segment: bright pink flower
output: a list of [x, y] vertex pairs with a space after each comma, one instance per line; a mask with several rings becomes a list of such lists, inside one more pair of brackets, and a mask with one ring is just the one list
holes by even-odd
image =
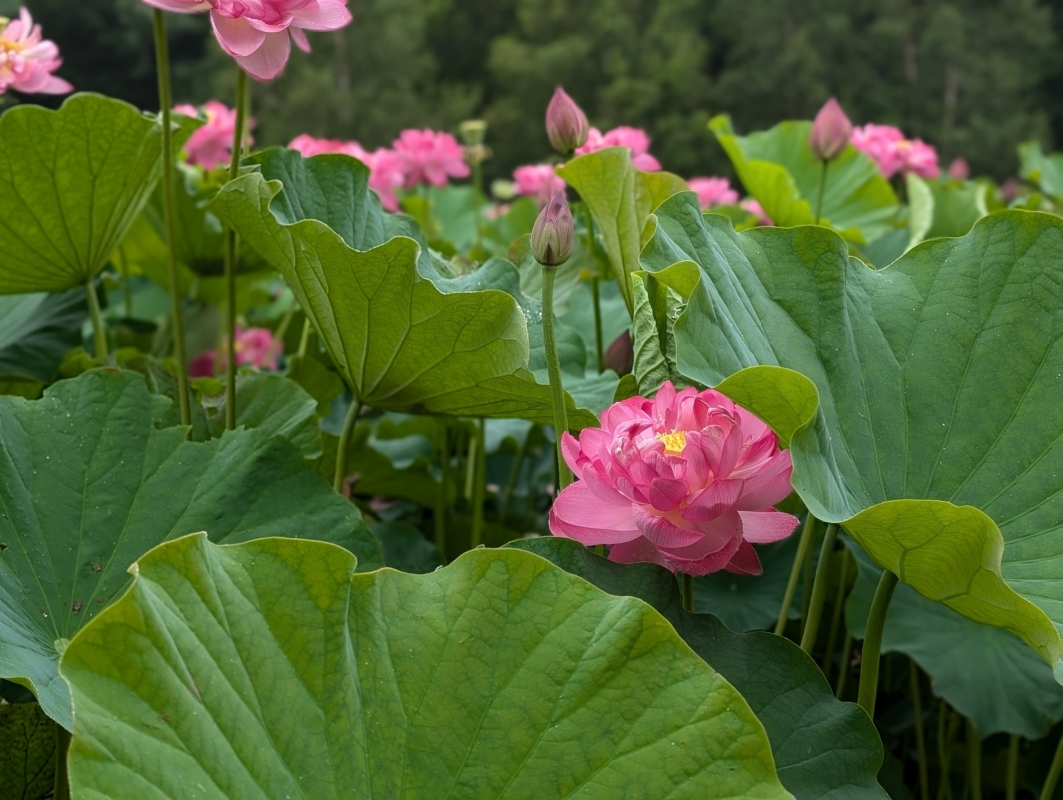
[[352, 20], [345, 0], [143, 0], [149, 6], [181, 13], [194, 13], [209, 10], [214, 31], [220, 46], [252, 77], [260, 81], [272, 80], [282, 71], [290, 56], [290, 39], [305, 52], [311, 51], [304, 30], [331, 31], [345, 27]]
[[924, 178], [938, 178], [941, 172], [935, 148], [919, 139], [902, 141], [897, 144], [897, 149], [900, 155], [901, 163], [901, 171], [904, 175], [910, 172]]
[[[197, 165], [208, 171], [230, 162], [237, 115], [235, 109], [230, 109], [221, 102], [210, 100], [201, 107], [207, 122], [192, 134], [185, 146], [189, 164]], [[191, 117], [199, 117], [199, 109], [190, 105], [177, 105], [174, 110], [178, 113]], [[254, 120], [247, 120], [247, 129], [254, 127]], [[248, 142], [253, 144], [253, 140], [248, 136]]]
[[632, 153], [632, 162], [636, 169], [646, 172], [658, 171], [662, 168], [658, 160], [648, 153], [651, 140], [647, 133], [640, 129], [624, 126], [612, 129], [603, 135], [597, 128], [591, 128], [586, 143], [575, 151], [577, 155], [592, 153], [608, 147], [628, 147]]
[[307, 134], [303, 134], [293, 139], [287, 148], [298, 151], [303, 157], [308, 158], [323, 154], [344, 154], [363, 161], [367, 153], [358, 142], [324, 139], [319, 139]]
[[970, 175], [970, 169], [968, 164], [965, 159], [961, 157], [956, 157], [950, 164], [948, 170], [948, 177], [953, 180], [965, 181], [969, 179]]
[[74, 90], [68, 82], [52, 75], [62, 64], [57, 45], [51, 41], [42, 39], [41, 27], [34, 24], [29, 11], [22, 7], [18, 19], [9, 22], [0, 20], [0, 95], [5, 94], [9, 88], [27, 94], [65, 94]]
[[410, 189], [421, 184], [428, 184], [438, 187], [446, 186], [449, 177], [460, 178], [468, 177], [471, 171], [465, 160], [465, 151], [451, 134], [426, 130], [406, 129], [401, 132], [400, 137], [393, 142], [393, 149], [400, 161], [405, 178], [405, 188]]
[[788, 537], [798, 524], [797, 518], [771, 508], [790, 494], [792, 467], [789, 452], [779, 450], [778, 439], [765, 423], [714, 390], [685, 389], [678, 393], [670, 382], [664, 383], [654, 400], [637, 397], [615, 404], [601, 414], [601, 428], [585, 428], [577, 440], [566, 432], [561, 443], [564, 458], [579, 479], [560, 494], [549, 513], [550, 531], [555, 535], [576, 539], [586, 545], [610, 545], [609, 559], [618, 563], [655, 562], [675, 572], [702, 575], [723, 569], [746, 574], [760, 574], [760, 562], [751, 544], [765, 544]]
[[515, 184], [515, 190], [518, 195], [533, 197], [538, 203], [540, 207], [545, 206], [556, 193], [565, 189], [566, 185], [564, 180], [557, 176], [552, 165], [543, 164], [518, 167], [513, 173]]
[[774, 222], [764, 210], [760, 203], [755, 198], [749, 198], [739, 203], [740, 207], [756, 217], [755, 226], [774, 226]]
[[696, 193], [700, 206], [704, 210], [717, 205], [732, 205], [738, 202], [739, 196], [737, 191], [731, 188], [729, 179], [722, 177], [698, 177], [687, 180], [690, 190]]
[[[258, 328], [244, 329], [237, 325], [235, 349], [237, 365], [251, 365], [258, 370], [264, 367], [276, 370], [278, 358], [283, 351], [283, 340], [275, 339], [270, 329]], [[198, 356], [189, 365], [189, 377], [210, 377], [226, 369], [226, 360], [223, 355], [216, 365], [217, 353], [212, 350]]]
[[382, 205], [387, 211], [395, 212], [399, 210], [399, 202], [395, 191], [402, 187], [405, 178], [400, 160], [393, 151], [381, 148], [371, 153], [367, 151], [356, 141], [349, 141], [318, 139], [304, 133], [295, 139], [287, 146], [307, 158], [323, 154], [344, 154], [362, 161], [370, 170], [369, 185], [379, 196]]
[[851, 141], [854, 146], [869, 156], [878, 166], [882, 174], [888, 179], [898, 172], [905, 174], [912, 172], [924, 178], [937, 178], [940, 174], [936, 150], [931, 146], [917, 139], [908, 141], [901, 130], [892, 126], [871, 124], [854, 129]]

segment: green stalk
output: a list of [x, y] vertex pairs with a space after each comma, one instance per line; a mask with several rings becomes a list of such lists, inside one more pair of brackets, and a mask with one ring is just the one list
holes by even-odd
[[482, 213], [483, 199], [483, 193], [482, 188], [483, 180], [482, 176], [483, 170], [481, 161], [477, 159], [472, 166], [472, 173], [476, 214], [476, 249], [479, 254], [482, 250], [483, 217]]
[[898, 581], [897, 576], [888, 570], [884, 570], [873, 599], [866, 626], [861, 658], [861, 667], [858, 697], [858, 703], [873, 720], [878, 684], [878, 679], [882, 637], [889, 605]]
[[93, 329], [96, 358], [100, 360], [107, 358], [108, 350], [106, 330], [95, 286], [94, 278], [90, 276], [86, 282], [86, 293]]
[[808, 614], [805, 621], [801, 642], [801, 646], [804, 651], [811, 655], [817, 638], [825, 597], [831, 559], [837, 537], [838, 525], [832, 523], [827, 526], [812, 588]]
[[918, 764], [921, 800], [929, 800], [928, 764], [921, 697], [919, 671], [914, 660], [909, 660], [910, 691], [912, 696], [914, 717], [914, 721], [918, 758]]
[[563, 433], [568, 431], [567, 409], [565, 405], [564, 394], [554, 335], [553, 293], [556, 268], [542, 267], [542, 307], [544, 340], [554, 412], [558, 473], [558, 492], [569, 486], [573, 479], [572, 474], [563, 459], [561, 447]]
[[1007, 761], [1006, 780], [1005, 790], [1006, 794], [1006, 800], [1016, 800], [1017, 792], [1017, 778], [1019, 751], [1020, 737], [1016, 734], [1011, 734], [1009, 738], [1009, 744]]
[[[594, 319], [595, 323], [597, 366], [599, 373], [603, 370], [603, 333], [600, 300], [600, 278], [595, 274], [591, 281], [591, 285], [594, 309]], [[594, 263], [596, 273], [597, 273], [597, 260], [595, 256], [595, 244], [593, 219], [588, 205], [584, 202], [586, 232], [585, 245]]]
[[829, 680], [833, 664], [833, 658], [845, 603], [850, 557], [843, 549], [842, 564], [833, 606], [831, 622], [826, 649], [821, 663], [821, 667], [825, 677]]
[[344, 484], [347, 474], [348, 451], [352, 435], [362, 408], [362, 402], [354, 398], [350, 405], [344, 423], [337, 451], [333, 487], [337, 493], [343, 494]]
[[499, 524], [504, 523], [514, 491], [519, 479], [531, 435], [531, 430], [529, 429], [528, 433], [519, 446], [512, 466], [503, 497], [499, 517]]
[[830, 162], [827, 160], [822, 160], [822, 170], [819, 183], [815, 217], [815, 224], [820, 225], [822, 207], [824, 198], [825, 189], [827, 182], [828, 167]]
[[694, 579], [692, 575], [685, 573], [680, 573], [682, 606], [688, 612], [694, 613], [694, 602], [695, 590]]
[[133, 298], [131, 280], [126, 252], [123, 244], [118, 245], [119, 271], [122, 278], [125, 315], [127, 319], [133, 319]]
[[473, 515], [471, 535], [471, 550], [482, 545], [482, 538], [484, 518], [484, 512], [486, 472], [486, 451], [485, 420], [482, 416], [479, 421], [478, 440], [478, 445], [476, 457], [476, 475], [472, 500], [473, 510]]
[[[236, 275], [238, 264], [238, 250], [236, 231], [227, 228], [225, 234], [225, 256], [226, 316], [225, 321], [227, 336], [226, 427], [229, 431], [235, 428], [236, 420], [236, 377], [237, 371], [235, 341], [236, 315]], [[237, 79], [236, 106], [237, 114], [229, 173], [229, 181], [235, 180], [238, 176], [245, 134], [248, 100], [248, 82], [246, 73], [240, 68]]]
[[446, 537], [447, 529], [446, 518], [450, 469], [449, 427], [444, 419], [441, 423], [442, 428], [440, 446], [441, 477], [434, 515], [434, 524], [436, 545], [442, 555], [444, 564], [447, 562], [446, 551]]
[[70, 796], [68, 769], [68, 755], [71, 738], [71, 734], [63, 726], [55, 723], [55, 739], [56, 755], [53, 800], [69, 800]]
[[968, 752], [968, 768], [967, 773], [970, 790], [970, 796], [972, 800], [982, 800], [981, 755], [981, 741], [973, 721], [966, 719], [966, 740]]
[[173, 104], [168, 49], [164, 15], [160, 9], [154, 9], [154, 32], [157, 66], [157, 73], [162, 122], [162, 179], [163, 207], [167, 244], [169, 287], [175, 358], [177, 362], [179, 405], [182, 425], [191, 426], [191, 408], [189, 390], [188, 368], [176, 250], [177, 235], [176, 229], [174, 160], [171, 117]]
[[1063, 738], [1062, 736], [1060, 742], [1056, 750], [1040, 796], [1041, 800], [1052, 800], [1056, 786], [1063, 771]]
[[304, 324], [297, 353], [300, 358], [306, 357], [310, 338], [312, 331], [312, 325], [308, 316], [304, 318]]
[[850, 665], [849, 660], [851, 656], [853, 638], [850, 632], [846, 630], [842, 648], [840, 666], [840, 672], [835, 691], [835, 698], [842, 699], [847, 683], [850, 670]]
[[467, 503], [471, 505], [474, 492], [474, 486], [477, 473], [478, 434], [474, 432], [469, 438], [468, 448], [465, 466], [465, 480], [464, 497]]
[[775, 635], [782, 635], [785, 630], [797, 585], [806, 557], [811, 545], [816, 521], [815, 517], [809, 512], [806, 517], [788, 582], [779, 616], [774, 631]]

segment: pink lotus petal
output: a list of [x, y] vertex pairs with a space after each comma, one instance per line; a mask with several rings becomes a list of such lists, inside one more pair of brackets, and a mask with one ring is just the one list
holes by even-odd
[[681, 548], [698, 543], [703, 538], [700, 532], [681, 528], [665, 516], [658, 515], [641, 505], [632, 505], [630, 512], [643, 536], [655, 546], [660, 549]]
[[292, 39], [300, 50], [306, 53], [311, 53], [311, 47], [306, 35], [300, 28], [294, 26], [289, 29]]
[[611, 544], [629, 541], [639, 537], [639, 532], [629, 508], [600, 503], [582, 482], [577, 482], [563, 490], [550, 510], [550, 529], [556, 535], [574, 539], [586, 545]]
[[218, 42], [227, 54], [234, 57], [246, 57], [256, 52], [265, 42], [267, 34], [251, 25], [249, 21], [243, 18], [230, 18], [222, 15], [215, 11], [211, 15], [212, 25]]
[[759, 544], [767, 544], [787, 538], [798, 526], [799, 520], [793, 516], [773, 509], [765, 511], [742, 511], [738, 512], [742, 520], [742, 537], [747, 541]]
[[763, 573], [763, 569], [756, 551], [748, 541], [743, 541], [738, 550], [725, 568], [729, 572], [742, 575], [754, 576], [758, 576]]
[[264, 43], [259, 49], [249, 56], [236, 58], [237, 63], [254, 79], [263, 82], [272, 80], [283, 71], [290, 54], [290, 38], [287, 32], [267, 34]]
[[305, 7], [292, 12], [292, 26], [317, 31], [333, 31], [344, 27], [352, 21], [352, 15], [346, 7], [346, 0], [315, 0]]
[[676, 508], [687, 498], [687, 484], [679, 480], [660, 478], [651, 481], [649, 492], [650, 505], [658, 511], [667, 512]]

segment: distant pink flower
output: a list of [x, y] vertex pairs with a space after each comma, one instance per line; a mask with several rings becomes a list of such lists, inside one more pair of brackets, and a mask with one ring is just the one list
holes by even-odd
[[875, 161], [883, 175], [888, 179], [898, 172], [905, 174], [911, 172], [925, 178], [934, 178], [940, 175], [936, 150], [931, 146], [918, 139], [908, 140], [899, 128], [870, 123], [854, 129], [852, 137], [852, 144]]
[[566, 185], [564, 180], [557, 176], [552, 165], [543, 164], [518, 167], [513, 173], [515, 184], [515, 190], [518, 195], [533, 197], [538, 203], [540, 207], [545, 206], [556, 193], [565, 189]]
[[303, 30], [328, 31], [340, 29], [352, 20], [345, 0], [142, 0], [149, 6], [180, 13], [195, 13], [209, 10], [215, 35], [222, 49], [235, 60], [247, 74], [259, 81], [272, 80], [282, 71], [290, 56], [290, 38], [306, 53], [311, 48]]
[[936, 149], [920, 140], [916, 139], [902, 141], [897, 144], [897, 149], [900, 155], [901, 163], [900, 169], [903, 174], [913, 173], [923, 178], [938, 178], [941, 173]]
[[687, 180], [690, 190], [696, 193], [700, 206], [704, 210], [717, 205], [732, 205], [738, 202], [739, 196], [737, 191], [731, 188], [729, 179], [722, 177], [698, 177]]
[[29, 11], [22, 7], [18, 19], [6, 23], [0, 22], [0, 96], [10, 89], [29, 94], [65, 94], [74, 90], [70, 83], [52, 75], [62, 64], [57, 45], [51, 41], [42, 39], [41, 27], [34, 24]]
[[[208, 171], [230, 162], [237, 115], [235, 109], [230, 109], [222, 103], [212, 100], [204, 104], [203, 111], [206, 121], [189, 139], [185, 146], [189, 164], [201, 166]], [[199, 117], [199, 109], [190, 105], [177, 105], [174, 110], [178, 113], [191, 117]], [[253, 128], [254, 120], [247, 120], [247, 129]], [[254, 140], [248, 137], [249, 144]]]
[[[237, 365], [249, 365], [259, 369], [265, 368], [277, 369], [277, 361], [283, 350], [283, 340], [275, 339], [270, 329], [260, 328], [243, 329], [237, 325], [235, 349]], [[202, 354], [192, 361], [189, 366], [190, 377], [210, 377], [226, 369], [226, 360], [223, 355], [217, 364], [217, 353], [213, 350]]]
[[609, 559], [618, 563], [654, 562], [674, 571], [698, 576], [723, 569], [744, 574], [759, 574], [762, 568], [751, 544], [764, 544], [787, 538], [798, 524], [797, 518], [771, 508], [790, 494], [792, 467], [789, 452], [779, 450], [778, 439], [763, 421], [714, 390], [685, 389], [679, 392], [667, 381], [652, 401], [638, 396], [613, 405], [601, 414], [601, 428], [585, 428], [577, 439], [563, 433], [562, 455], [579, 480], [562, 491], [550, 511], [549, 522], [552, 534], [575, 539], [586, 545], [610, 545]]
[[370, 170], [369, 187], [377, 193], [384, 208], [389, 211], [394, 212], [399, 210], [399, 202], [395, 192], [404, 184], [404, 176], [400, 159], [393, 151], [381, 148], [371, 153], [367, 151], [356, 141], [349, 141], [318, 139], [304, 133], [295, 139], [287, 146], [307, 158], [323, 154], [344, 154], [362, 161]]
[[1011, 203], [1018, 196], [1020, 187], [1019, 182], [1014, 178], [1009, 178], [1004, 181], [1000, 188], [1001, 198], [1006, 203]]
[[970, 175], [970, 169], [966, 160], [961, 157], [956, 157], [950, 164], [948, 170], [948, 177], [953, 180], [965, 181], [969, 179]]
[[603, 135], [597, 128], [591, 128], [586, 143], [575, 151], [577, 155], [592, 153], [610, 147], [628, 147], [632, 153], [632, 162], [636, 169], [646, 172], [659, 171], [661, 166], [657, 159], [648, 153], [651, 140], [647, 133], [640, 129], [624, 126], [612, 129]]
[[774, 226], [774, 222], [756, 199], [749, 198], [739, 203], [739, 207], [753, 215], [757, 218], [755, 224], [757, 226]]
[[393, 149], [399, 158], [405, 178], [405, 188], [410, 189], [422, 183], [443, 188], [450, 177], [459, 178], [469, 177], [470, 169], [465, 160], [465, 151], [451, 134], [429, 130], [405, 129], [393, 143]]

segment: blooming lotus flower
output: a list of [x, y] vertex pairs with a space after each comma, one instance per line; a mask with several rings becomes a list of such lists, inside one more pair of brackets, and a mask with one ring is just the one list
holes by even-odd
[[[192, 134], [185, 146], [189, 164], [197, 165], [208, 171], [230, 162], [236, 123], [237, 112], [218, 101], [212, 100], [204, 104], [202, 109], [207, 122]], [[199, 109], [190, 105], [177, 105], [174, 110], [178, 113], [191, 117], [199, 117]], [[247, 119], [247, 129], [253, 127], [255, 121]], [[253, 144], [253, 140], [248, 136], [248, 142]]]
[[697, 177], [687, 181], [690, 190], [696, 193], [700, 207], [704, 210], [717, 205], [732, 205], [738, 202], [739, 197], [738, 192], [731, 188], [729, 179], [722, 177]]
[[574, 225], [570, 209], [563, 190], [557, 192], [539, 214], [533, 226], [529, 242], [531, 250], [537, 262], [545, 268], [555, 268], [567, 262], [571, 254], [574, 240]]
[[[275, 339], [270, 329], [260, 328], [244, 329], [237, 325], [235, 347], [237, 365], [250, 365], [257, 369], [265, 367], [276, 370], [278, 358], [283, 351], [283, 340]], [[226, 369], [226, 360], [223, 353], [219, 364], [216, 352], [212, 350], [197, 357], [189, 364], [189, 373], [191, 377], [210, 377]]]
[[970, 175], [970, 169], [966, 160], [961, 157], [956, 157], [950, 164], [948, 170], [948, 177], [953, 180], [965, 181], [969, 179]]
[[29, 11], [23, 7], [17, 20], [9, 21], [0, 18], [0, 96], [10, 89], [29, 94], [64, 94], [73, 91], [72, 85], [52, 74], [62, 65], [58, 48], [53, 41], [42, 39], [41, 27], [34, 24]]
[[774, 222], [756, 199], [749, 198], [739, 203], [739, 207], [745, 210], [757, 218], [755, 224], [757, 226], [774, 226]]
[[405, 188], [410, 189], [420, 184], [428, 184], [438, 187], [446, 186], [449, 177], [462, 178], [470, 176], [470, 169], [465, 160], [465, 151], [451, 134], [427, 130], [406, 129], [393, 143], [393, 151], [397, 156], [405, 177]]
[[903, 174], [913, 173], [923, 178], [938, 178], [941, 172], [936, 149], [920, 140], [914, 140], [905, 140], [897, 144], [897, 149], [900, 156], [901, 164], [900, 169]]
[[822, 161], [832, 161], [843, 152], [849, 141], [853, 132], [852, 124], [835, 98], [831, 97], [816, 115], [809, 133], [809, 145], [816, 158]]
[[287, 146], [307, 158], [323, 154], [345, 154], [361, 161], [370, 169], [369, 187], [377, 193], [383, 207], [390, 212], [399, 211], [399, 202], [395, 191], [403, 186], [405, 177], [400, 159], [393, 151], [381, 148], [371, 153], [367, 151], [356, 141], [349, 141], [318, 139], [304, 133], [296, 138]]
[[304, 30], [331, 31], [345, 27], [352, 20], [345, 0], [143, 0], [148, 6], [180, 13], [193, 13], [210, 11], [212, 24], [217, 40], [224, 51], [233, 58], [247, 74], [259, 81], [272, 80], [282, 71], [290, 56], [290, 39], [305, 52], [311, 52]]
[[547, 164], [518, 167], [513, 173], [515, 185], [515, 190], [518, 195], [533, 197], [541, 207], [545, 206], [556, 193], [566, 188], [566, 182], [556, 174], [553, 166]]
[[772, 507], [790, 494], [792, 465], [788, 451], [779, 451], [777, 437], [764, 422], [714, 390], [685, 389], [679, 392], [667, 381], [653, 400], [637, 397], [615, 404], [601, 414], [601, 428], [585, 428], [576, 439], [566, 432], [561, 440], [564, 459], [579, 479], [561, 492], [549, 513], [550, 532], [591, 545], [610, 545], [609, 559], [617, 563], [654, 562], [674, 571], [699, 576], [723, 569], [744, 574], [761, 574], [760, 562], [752, 545], [774, 542], [790, 536], [799, 520]]
[[855, 147], [865, 153], [875, 161], [883, 175], [888, 179], [898, 172], [906, 173], [911, 172], [925, 178], [937, 178], [940, 174], [936, 150], [931, 146], [917, 139], [909, 141], [900, 129], [892, 126], [872, 124], [854, 129], [851, 141]]
[[562, 88], [557, 86], [546, 111], [546, 129], [549, 140], [554, 149], [566, 156], [586, 143], [589, 132], [589, 122], [583, 111]]
[[636, 169], [646, 172], [657, 171], [661, 169], [661, 165], [648, 151], [652, 139], [643, 130], [625, 126], [612, 129], [603, 135], [597, 128], [591, 128], [586, 143], [575, 151], [577, 155], [581, 155], [594, 152], [609, 147], [626, 147], [630, 149], [632, 154], [632, 162]]

